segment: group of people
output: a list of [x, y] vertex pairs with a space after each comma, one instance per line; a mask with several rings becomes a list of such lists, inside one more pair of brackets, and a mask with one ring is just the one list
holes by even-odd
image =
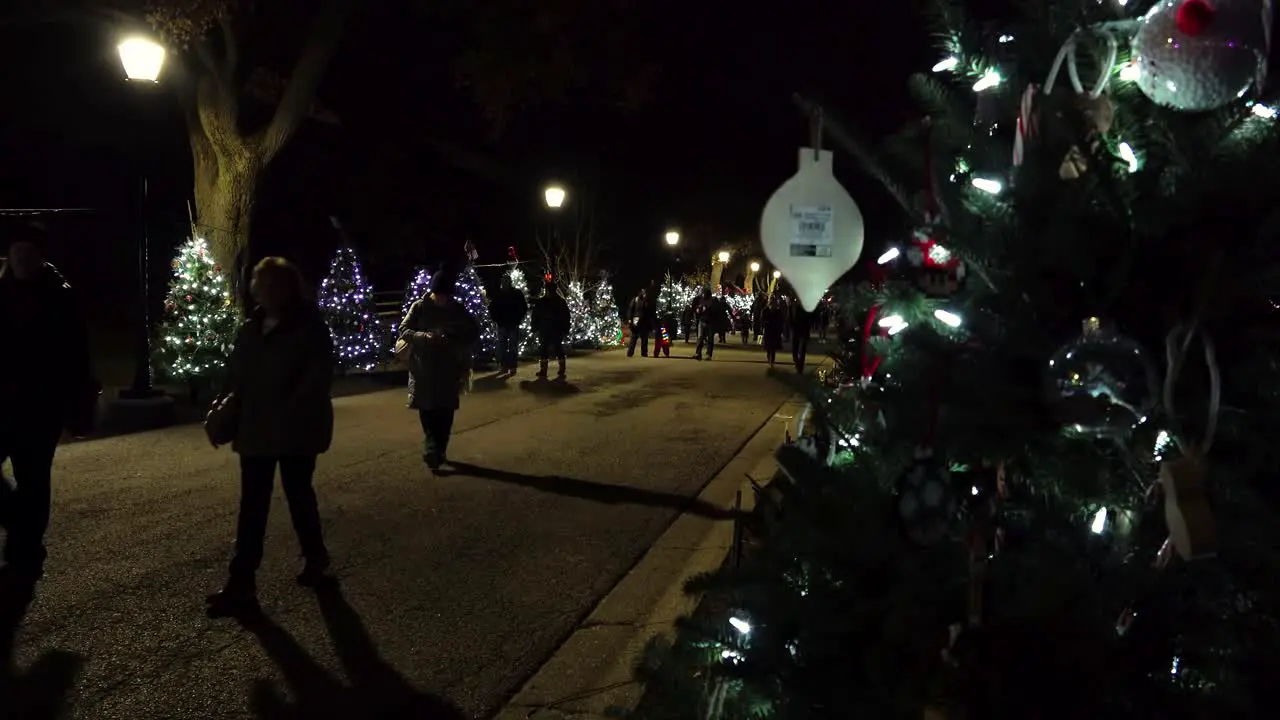
[[[313, 480], [318, 456], [329, 450], [335, 431], [331, 395], [334, 364], [332, 336], [298, 269], [284, 258], [268, 257], [253, 267], [249, 285], [254, 306], [238, 330], [216, 411], [230, 420], [225, 438], [239, 458], [241, 491], [234, 549], [225, 585], [205, 599], [210, 618], [241, 616], [258, 610], [256, 575], [261, 562], [275, 476], [279, 474], [304, 563], [295, 580], [304, 587], [321, 588], [333, 582]], [[58, 270], [43, 259], [44, 231], [29, 225], [11, 242], [0, 272], [0, 462], [11, 461], [14, 483], [0, 476], [0, 524], [5, 530], [4, 565], [0, 567], [0, 598], [29, 603], [46, 561], [44, 538], [49, 524], [53, 457], [64, 432], [80, 437], [90, 433], [101, 389], [93, 378], [87, 331], [79, 303]], [[448, 467], [447, 452], [456, 411], [469, 376], [480, 327], [455, 294], [457, 269], [446, 268], [434, 275], [428, 293], [413, 303], [398, 328], [396, 351], [409, 362], [408, 407], [417, 411], [423, 433], [422, 459], [434, 474]], [[527, 308], [504, 288], [495, 299], [502, 329], [518, 326], [530, 309], [541, 353], [540, 376], [546, 377], [550, 357], [558, 359], [560, 378], [566, 373], [563, 340], [569, 329], [569, 309], [555, 285], [548, 281], [546, 292]], [[515, 357], [509, 342], [504, 348], [503, 370], [515, 372]]]
[[[705, 286], [684, 311], [679, 321], [686, 343], [691, 343], [691, 334], [696, 334], [697, 340], [694, 357], [700, 361], [713, 359], [717, 335], [721, 344], [725, 344], [729, 333], [740, 334], [744, 345], [752, 336], [763, 345], [769, 367], [775, 368], [777, 354], [788, 337], [791, 341], [793, 365], [797, 373], [804, 373], [810, 335], [816, 330], [821, 341], [825, 339], [831, 313], [827, 303], [823, 303], [813, 312], [806, 311], [798, 302], [779, 293], [756, 295], [749, 312], [733, 313], [728, 300], [728, 290], [724, 287], [718, 295]], [[654, 357], [670, 356], [671, 339], [677, 332], [677, 318], [659, 313], [656, 288], [652, 285], [640, 290], [628, 305], [627, 317], [631, 334], [626, 356], [633, 357], [638, 344], [642, 357], [648, 357], [650, 337], [654, 344]]]

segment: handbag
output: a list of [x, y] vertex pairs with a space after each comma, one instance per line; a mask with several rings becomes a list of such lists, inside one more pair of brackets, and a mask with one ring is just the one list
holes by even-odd
[[234, 440], [238, 431], [240, 416], [240, 405], [239, 398], [233, 392], [222, 396], [214, 401], [204, 420], [204, 429], [211, 444], [216, 447], [230, 443]]

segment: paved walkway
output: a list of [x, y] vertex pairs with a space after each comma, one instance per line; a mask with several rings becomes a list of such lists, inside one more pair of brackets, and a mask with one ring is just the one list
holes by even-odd
[[65, 702], [64, 717], [145, 720], [153, 718], [478, 718], [492, 714], [661, 533], [677, 513], [791, 393], [783, 383], [767, 379], [759, 350], [728, 349], [711, 362], [626, 357], [618, 351], [572, 360], [570, 376], [576, 391], [549, 395], [532, 392], [517, 379], [504, 386], [481, 379], [460, 410], [451, 456], [481, 468], [447, 478], [429, 479], [420, 461], [419, 431], [400, 390], [339, 398], [335, 447], [320, 460], [317, 483], [326, 530], [343, 584], [341, 596], [321, 601], [291, 583], [299, 563], [283, 499], [277, 492], [260, 583], [269, 624], [251, 629], [203, 617], [202, 597], [221, 583], [232, 536], [238, 491], [235, 456], [208, 447], [197, 425], [62, 447], [55, 468], [55, 515], [49, 538], [49, 572], [16, 638], [14, 675], [0, 678], [0, 709]]

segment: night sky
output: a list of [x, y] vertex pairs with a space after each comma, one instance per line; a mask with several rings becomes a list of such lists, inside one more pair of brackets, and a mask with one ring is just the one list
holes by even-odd
[[[321, 92], [321, 101], [342, 119], [341, 127], [307, 123], [273, 166], [255, 211], [254, 254], [285, 253], [317, 280], [339, 240], [327, 219], [341, 217], [381, 290], [401, 287], [413, 264], [455, 256], [469, 235], [480, 249], [482, 263], [504, 261], [508, 245], [532, 259], [541, 215], [540, 183], [591, 164], [608, 221], [608, 263], [622, 294], [662, 273], [671, 259], [661, 237], [668, 226], [726, 242], [755, 234], [764, 200], [795, 170], [795, 148], [808, 143], [808, 122], [789, 100], [798, 91], [820, 100], [829, 112], [870, 139], [889, 132], [913, 116], [905, 95], [905, 78], [935, 61], [927, 34], [907, 3], [868, 3], [797, 0], [787, 3], [705, 3], [652, 0], [628, 32], [662, 67], [646, 105], [627, 113], [583, 96], [521, 109], [497, 136], [454, 77], [451, 59], [466, 39], [408, 15], [399, 3], [369, 3], [351, 22]], [[187, 202], [191, 192], [189, 153], [177, 105], [165, 86], [142, 88], [124, 82], [115, 50], [119, 28], [54, 25], [19, 29], [1, 27], [0, 61], [10, 70], [0, 89], [0, 208], [88, 208], [91, 212], [56, 217], [54, 260], [84, 291], [122, 300], [136, 294], [136, 244], [140, 177], [149, 178], [147, 214], [156, 286], [163, 284], [172, 249], [187, 233]], [[897, 221], [875, 182], [860, 174], [850, 157], [837, 152], [836, 169], [868, 218], [868, 253], [889, 241], [876, 228]], [[501, 183], [458, 169], [432, 148], [442, 143], [482, 155], [519, 180]], [[272, 50], [283, 57], [292, 49], [283, 41]]]

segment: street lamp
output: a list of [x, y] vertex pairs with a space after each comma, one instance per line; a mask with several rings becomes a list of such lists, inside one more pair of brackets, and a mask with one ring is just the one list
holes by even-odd
[[[139, 320], [135, 374], [132, 387], [121, 393], [121, 399], [135, 401], [156, 401], [169, 399], [155, 390], [151, 362], [150, 298], [149, 287], [150, 266], [149, 257], [149, 241], [147, 229], [147, 205], [148, 183], [144, 174], [140, 189], [140, 234], [138, 248], [139, 278]], [[143, 36], [133, 36], [123, 40], [117, 47], [127, 80], [156, 84], [165, 61], [166, 52], [163, 46]]]
[[752, 273], [758, 273], [761, 267], [759, 262], [752, 262], [749, 267]]
[[773, 271], [772, 275], [775, 280], [780, 278], [782, 274], [779, 270], [774, 270], [776, 271]]
[[126, 39], [119, 44], [117, 49], [127, 78], [132, 81], [156, 82], [166, 59], [166, 52], [163, 46], [145, 37], [135, 36]]
[[730, 251], [720, 251], [717, 256], [720, 263], [728, 263], [730, 259]]
[[551, 209], [560, 209], [563, 205], [566, 199], [567, 193], [563, 188], [557, 185], [550, 185], [544, 191], [544, 198], [546, 206]]
[[676, 246], [679, 242], [680, 238], [680, 234], [675, 231], [668, 231], [665, 235], [665, 240], [668, 246]]

